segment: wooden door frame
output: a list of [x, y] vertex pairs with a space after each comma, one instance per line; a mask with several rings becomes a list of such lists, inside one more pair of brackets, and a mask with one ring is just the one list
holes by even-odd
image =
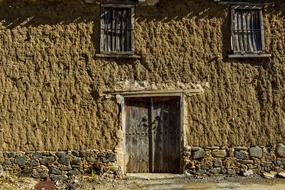
[[179, 172], [182, 173], [183, 171], [183, 159], [184, 139], [184, 100], [185, 96], [183, 92], [146, 92], [142, 93], [131, 92], [127, 93], [120, 94], [120, 96], [124, 98], [121, 101], [121, 113], [122, 127], [123, 135], [122, 140], [123, 162], [122, 171], [125, 175], [127, 173], [126, 166], [126, 157], [125, 157], [127, 152], [126, 149], [126, 118], [125, 103], [126, 99], [131, 98], [142, 98], [163, 97], [179, 97], [180, 99], [180, 150], [180, 165]]

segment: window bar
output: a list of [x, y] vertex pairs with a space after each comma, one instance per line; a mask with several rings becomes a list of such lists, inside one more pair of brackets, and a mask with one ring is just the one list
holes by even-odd
[[105, 52], [108, 51], [108, 14], [109, 10], [105, 8], [104, 11], [104, 40], [105, 38], [104, 48], [103, 48]]
[[263, 17], [263, 15], [262, 10], [259, 10], [258, 13], [259, 18], [258, 22], [259, 20], [259, 25], [258, 25], [260, 29], [260, 34], [259, 32], [260, 38], [260, 40], [259, 38], [261, 45], [259, 51], [263, 51], [265, 49], [265, 45], [264, 32]]
[[252, 17], [252, 23], [253, 27], [252, 28], [254, 29], [253, 38], [252, 36], [253, 40], [252, 38], [253, 42], [253, 47], [254, 51], [257, 51], [257, 35], [256, 37], [257, 32], [256, 17], [256, 12], [255, 12]]
[[240, 11], [239, 10], [237, 15], [238, 19], [238, 30], [239, 30], [238, 34], [239, 38], [239, 43], [238, 43], [239, 45], [239, 49], [241, 53], [244, 49], [243, 43], [242, 32], [242, 12]]
[[246, 52], [247, 52], [247, 39], [246, 32], [247, 28], [246, 24], [247, 26], [246, 19], [246, 15], [247, 11], [242, 10], [242, 31], [243, 43], [244, 47], [243, 51]]
[[125, 23], [124, 22], [126, 13], [126, 9], [123, 9], [122, 13], [121, 30], [122, 30], [121, 33], [121, 39], [122, 37], [121, 44], [121, 50], [124, 51], [125, 51], [125, 35], [124, 37], [125, 33]]

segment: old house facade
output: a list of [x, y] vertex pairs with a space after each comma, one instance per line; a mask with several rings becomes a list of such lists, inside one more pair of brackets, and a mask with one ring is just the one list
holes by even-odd
[[285, 109], [284, 99], [285, 95], [285, 31], [285, 4], [282, 0], [262, 1], [164, 0], [134, 0], [124, 1], [74, 0], [70, 1], [58, 0], [49, 1], [33, 0], [18, 1], [2, 0], [0, 10], [0, 166], [3, 170], [24, 176], [38, 177], [43, 178], [49, 176], [55, 180], [68, 178], [70, 176], [95, 172], [118, 175], [130, 172], [181, 173], [186, 171], [198, 175], [212, 175], [217, 174], [238, 175], [250, 170], [258, 174], [268, 171], [281, 171], [285, 166]]

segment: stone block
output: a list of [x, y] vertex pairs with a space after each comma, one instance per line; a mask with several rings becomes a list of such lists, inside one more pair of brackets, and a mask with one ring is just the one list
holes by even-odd
[[74, 158], [76, 159], [72, 159], [70, 162], [71, 165], [80, 165], [81, 161], [81, 158]]
[[236, 171], [232, 169], [228, 169], [227, 172], [227, 174], [232, 176], [236, 175]]
[[227, 154], [226, 150], [212, 150], [212, 156], [218, 158], [223, 158], [227, 156]]
[[31, 177], [33, 173], [33, 169], [30, 167], [25, 167], [24, 169], [23, 167], [19, 174], [21, 177]]
[[62, 151], [58, 152], [56, 152], [55, 155], [59, 158], [65, 158], [66, 156], [66, 152]]
[[52, 156], [43, 156], [43, 157], [39, 159], [40, 163], [43, 165], [45, 165], [53, 163], [55, 160], [56, 159]]
[[202, 175], [206, 173], [206, 170], [202, 169], [198, 169], [195, 173], [197, 175]]
[[234, 153], [235, 157], [239, 160], [248, 160], [249, 156], [248, 157], [248, 152], [244, 151], [240, 150], [242, 151], [235, 151]]
[[70, 159], [67, 157], [61, 157], [57, 160], [58, 162], [59, 163], [63, 165], [68, 166], [70, 165]]
[[81, 174], [79, 170], [75, 169], [74, 170], [70, 170], [68, 173], [68, 176], [73, 176], [80, 175]]
[[34, 159], [38, 159], [42, 157], [42, 154], [38, 152], [34, 152], [33, 154], [32, 152], [32, 156]]
[[221, 172], [221, 168], [213, 168], [209, 170], [211, 173], [216, 175], [220, 173]]
[[263, 154], [262, 148], [261, 148], [257, 146], [256, 147], [252, 147], [249, 149], [249, 153], [250, 157], [252, 157], [261, 158]]
[[39, 166], [40, 164], [38, 160], [31, 160], [30, 164], [32, 165], [30, 166]]
[[247, 176], [246, 177], [250, 176], [254, 174], [253, 170], [247, 170], [243, 172], [243, 176]]
[[213, 167], [222, 167], [222, 161], [220, 160], [215, 160], [213, 165], [215, 166]]
[[274, 172], [272, 171], [270, 172], [265, 172], [263, 173], [263, 177], [267, 178], [268, 179], [272, 179], [276, 177], [277, 173], [278, 172]]
[[56, 168], [50, 168], [49, 173], [57, 175], [61, 175], [62, 173], [62, 171], [60, 169]]
[[114, 162], [116, 161], [116, 154], [114, 153], [106, 153], [108, 154], [104, 157], [103, 158], [102, 162], [103, 160], [103, 163]]
[[17, 156], [15, 159], [15, 163], [19, 165], [21, 167], [25, 166], [26, 162], [26, 157], [24, 156]]
[[285, 157], [285, 145], [280, 143], [280, 144], [277, 145], [276, 151], [278, 156], [281, 157]]
[[66, 165], [62, 166], [59, 168], [63, 171], [67, 171], [72, 170], [72, 167], [70, 166], [64, 166]]
[[285, 178], [285, 172], [279, 172], [278, 175], [278, 177]]
[[80, 152], [78, 151], [72, 151], [72, 155], [76, 156], [74, 157], [79, 157], [80, 156]]
[[4, 155], [5, 157], [10, 158], [14, 158], [18, 155], [14, 152], [5, 152]]
[[3, 163], [3, 167], [6, 168], [4, 167], [8, 167], [12, 165], [12, 162], [9, 160], [5, 160]]
[[198, 159], [204, 158], [205, 154], [205, 150], [204, 149], [200, 149], [196, 151], [195, 150], [193, 157], [193, 159], [197, 160]]
[[56, 182], [59, 181], [64, 181], [68, 179], [68, 176], [66, 175], [56, 175], [52, 174], [51, 177], [52, 181]]

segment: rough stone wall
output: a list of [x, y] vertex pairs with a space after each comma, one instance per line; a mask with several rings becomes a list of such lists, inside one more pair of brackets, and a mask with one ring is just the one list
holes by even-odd
[[248, 59], [228, 59], [229, 47], [229, 13], [227, 5], [219, 5], [209, 0], [161, 0], [156, 6], [137, 7], [135, 18], [135, 41], [136, 53], [141, 59], [122, 59], [100, 58], [94, 56], [98, 53], [99, 37], [99, 3], [86, 4], [81, 1], [37, 1], [33, 2], [23, 1], [5, 1], [1, 3], [0, 14], [0, 150], [30, 150], [113, 149], [120, 143], [122, 137], [119, 105], [114, 97], [105, 92], [115, 90], [129, 90], [121, 83], [127, 83], [135, 89], [135, 81], [149, 84], [146, 89], [159, 89], [200, 87], [204, 93], [186, 98], [187, 110], [185, 133], [186, 144], [193, 146], [222, 145], [231, 146], [271, 145], [285, 140], [285, 110], [284, 97], [285, 93], [284, 40], [284, 18], [285, 6], [282, 1], [275, 1], [276, 7], [265, 11], [266, 50], [272, 54], [272, 58]]
[[267, 178], [273, 178], [278, 176], [280, 177], [284, 177], [285, 161], [285, 148], [284, 144], [279, 144], [273, 147], [257, 146], [250, 147], [238, 146], [240, 147], [211, 146], [200, 148], [202, 147], [185, 147], [184, 154], [184, 168], [186, 176], [207, 176], [223, 174], [232, 176], [237, 175], [247, 176], [254, 175], [261, 175]]
[[121, 177], [121, 171], [120, 167], [116, 165], [117, 158], [115, 153], [111, 151], [87, 150], [82, 151], [61, 151], [55, 152], [47, 151], [43, 151], [11, 152], [13, 151], [5, 152], [5, 151], [0, 153], [0, 172], [2, 175], [3, 170], [10, 174], [15, 174], [22, 177], [32, 177], [41, 179], [45, 179], [50, 178], [54, 181], [64, 181], [72, 178], [78, 175], [89, 175], [94, 177], [96, 175], [101, 175], [107, 177]]

